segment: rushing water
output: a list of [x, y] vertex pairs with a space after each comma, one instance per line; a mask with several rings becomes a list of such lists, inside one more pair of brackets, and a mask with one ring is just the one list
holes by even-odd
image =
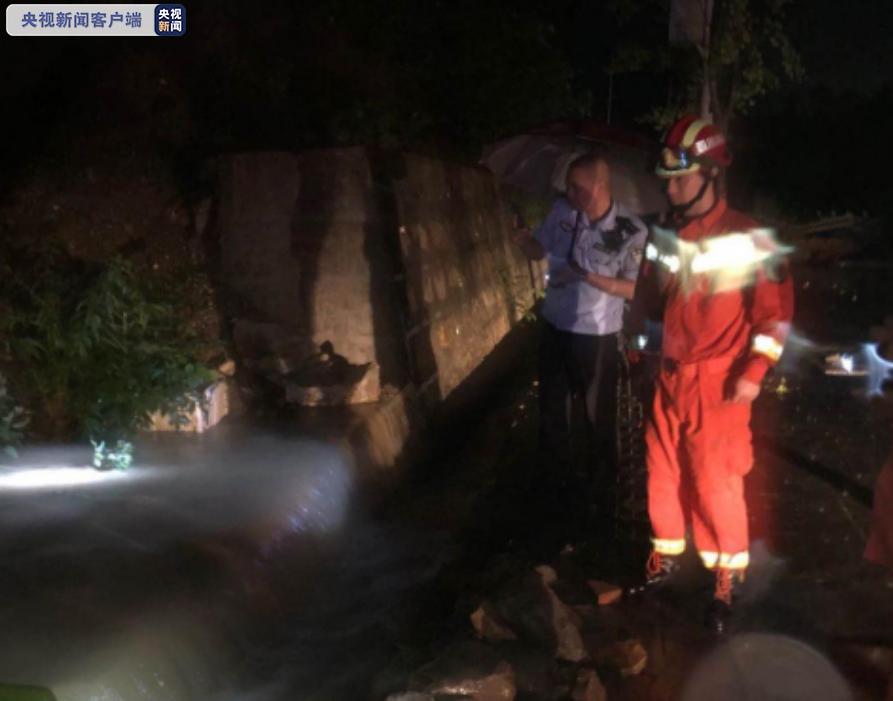
[[407, 589], [432, 576], [439, 566], [439, 541], [373, 524], [353, 507], [352, 468], [335, 447], [311, 441], [223, 430], [204, 436], [165, 436], [138, 443], [136, 464], [128, 473], [98, 473], [87, 467], [90, 452], [82, 447], [32, 447], [0, 471], [0, 590], [4, 604], [0, 624], [0, 683], [41, 685], [51, 688], [61, 701], [97, 699], [197, 699], [362, 698], [356, 683], [365, 684], [394, 651], [387, 647], [388, 622]]

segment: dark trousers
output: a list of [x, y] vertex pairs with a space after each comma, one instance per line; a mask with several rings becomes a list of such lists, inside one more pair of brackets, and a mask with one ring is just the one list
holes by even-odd
[[[539, 463], [540, 476], [553, 485], [562, 485], [575, 494], [576, 498], [600, 502], [600, 512], [612, 508], [617, 471], [616, 440], [616, 418], [618, 357], [617, 334], [594, 336], [561, 331], [544, 321], [539, 352], [539, 397], [540, 419]], [[582, 405], [584, 436], [576, 436], [573, 431], [575, 398]], [[573, 447], [579, 443], [582, 465]]]

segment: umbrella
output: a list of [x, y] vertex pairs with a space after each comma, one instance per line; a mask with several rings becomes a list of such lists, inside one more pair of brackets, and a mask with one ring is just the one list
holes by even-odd
[[666, 202], [658, 178], [653, 174], [654, 144], [641, 136], [589, 120], [571, 120], [551, 123], [534, 128], [523, 134], [501, 140], [485, 147], [481, 162], [505, 183], [512, 185], [532, 194], [544, 196], [564, 191], [566, 173], [569, 163], [577, 156], [596, 148], [603, 152], [610, 166], [613, 195], [634, 213], [642, 215], [662, 211], [666, 208]]

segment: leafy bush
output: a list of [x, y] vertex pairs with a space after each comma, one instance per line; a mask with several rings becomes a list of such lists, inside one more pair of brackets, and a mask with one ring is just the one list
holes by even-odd
[[197, 359], [198, 339], [188, 326], [187, 300], [178, 299], [174, 286], [149, 274], [137, 272], [133, 265], [119, 258], [103, 263], [76, 260], [56, 245], [39, 251], [12, 251], [2, 257], [5, 270], [0, 270], [0, 306], [5, 308], [0, 324], [15, 374], [10, 376], [18, 395], [31, 407], [36, 423], [55, 438], [77, 433], [105, 446], [124, 440], [149, 424], [151, 414], [157, 411], [181, 416], [194, 408], [198, 398], [193, 392], [214, 377]]
[[12, 457], [16, 456], [16, 448], [21, 442], [24, 430], [28, 422], [28, 417], [26, 412], [13, 398], [8, 391], [6, 378], [0, 373], [0, 450]]

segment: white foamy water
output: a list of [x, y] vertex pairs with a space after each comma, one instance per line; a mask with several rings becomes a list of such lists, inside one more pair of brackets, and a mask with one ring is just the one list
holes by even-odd
[[27, 448], [17, 460], [0, 468], [0, 683], [41, 685], [51, 688], [60, 701], [220, 699], [352, 698], [349, 684], [368, 678], [383, 661], [375, 647], [404, 591], [434, 574], [439, 564], [431, 542], [373, 524], [353, 512], [353, 468], [335, 447], [317, 442], [230, 430], [204, 436], [167, 436], [138, 443], [135, 466], [125, 473], [100, 473], [89, 468], [90, 448], [65, 446]]

